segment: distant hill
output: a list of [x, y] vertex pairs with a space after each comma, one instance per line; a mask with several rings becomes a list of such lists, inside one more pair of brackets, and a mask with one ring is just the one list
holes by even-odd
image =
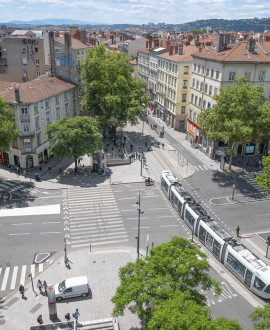
[[35, 20], [27, 21], [19, 21], [13, 20], [9, 22], [5, 23], [5, 24], [10, 26], [19, 25], [27, 25], [32, 26], [45, 25], [71, 25], [75, 24], [79, 25], [96, 24], [103, 24], [98, 22], [92, 23], [84, 21], [68, 19], [60, 19], [54, 18], [50, 18], [48, 19]]

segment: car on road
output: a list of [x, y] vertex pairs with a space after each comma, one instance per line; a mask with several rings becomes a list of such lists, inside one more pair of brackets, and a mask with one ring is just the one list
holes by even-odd
[[81, 296], [81, 297], [85, 297], [89, 294], [90, 290], [90, 288], [87, 276], [81, 276], [79, 277], [75, 277], [66, 279], [59, 283], [55, 285], [55, 296], [57, 301], [60, 301], [67, 298], [71, 298]]

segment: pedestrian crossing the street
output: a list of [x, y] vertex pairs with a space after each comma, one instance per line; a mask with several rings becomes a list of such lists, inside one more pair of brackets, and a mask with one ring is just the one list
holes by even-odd
[[25, 285], [25, 283], [29, 278], [29, 274], [31, 273], [33, 278], [44, 271], [43, 263], [40, 264], [36, 264], [17, 266], [10, 267], [0, 268], [0, 295], [1, 297], [1, 293], [5, 292], [7, 293], [12, 290], [19, 287], [21, 283], [22, 284]]
[[68, 213], [64, 222], [66, 226], [65, 230], [69, 229], [69, 233], [65, 236], [70, 238], [71, 247], [81, 247], [97, 245], [114, 244], [120, 243], [128, 241], [128, 236], [124, 226], [123, 221], [114, 196], [110, 186], [99, 186], [101, 187], [77, 188], [68, 189], [67, 195]]
[[209, 169], [204, 165], [193, 165], [193, 167], [195, 170], [196, 171], [204, 171]]

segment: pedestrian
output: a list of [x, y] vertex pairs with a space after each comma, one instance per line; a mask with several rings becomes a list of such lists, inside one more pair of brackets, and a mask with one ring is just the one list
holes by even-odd
[[241, 237], [239, 236], [240, 230], [240, 228], [238, 224], [238, 228], [237, 226], [236, 231], [237, 237]]
[[132, 161], [132, 157], [133, 156], [129, 155], [130, 164]]
[[69, 263], [72, 263], [67, 256], [65, 256], [64, 261], [66, 267], [69, 267], [70, 266]]
[[76, 321], [76, 326], [78, 323], [78, 318], [80, 315], [79, 310], [78, 312], [78, 307], [74, 313], [73, 312], [73, 317], [74, 317]]
[[124, 143], [126, 140], [126, 136], [124, 136]]
[[37, 321], [40, 325], [44, 323], [43, 322], [42, 315], [39, 315], [37, 319]]
[[19, 291], [22, 296], [23, 299], [24, 297], [24, 288], [23, 284], [20, 284]]
[[41, 295], [42, 292], [42, 283], [40, 279], [39, 279], [37, 283], [37, 286], [40, 292]]
[[258, 162], [259, 166], [259, 170], [263, 169], [262, 168], [262, 159], [260, 158]]
[[59, 172], [62, 172], [62, 168], [60, 164], [59, 167]]
[[71, 318], [70, 313], [66, 313], [65, 316], [66, 321], [69, 322], [70, 322]]
[[42, 171], [42, 168], [40, 164], [39, 165], [39, 170]]
[[39, 176], [36, 172], [35, 174], [35, 180], [38, 181], [39, 180]]
[[47, 292], [47, 288], [48, 286], [46, 281], [44, 279], [43, 283], [43, 287], [46, 297], [48, 295]]
[[48, 170], [51, 171], [51, 166], [52, 165], [48, 164]]
[[116, 144], [116, 138], [113, 139], [114, 147]]
[[125, 142], [122, 143], [123, 149], [125, 146]]
[[18, 166], [16, 168], [17, 173], [19, 174], [20, 170]]
[[133, 146], [130, 142], [130, 150], [133, 151]]
[[145, 147], [147, 147], [147, 140], [145, 143]]
[[80, 165], [80, 157], [78, 160], [78, 165]]

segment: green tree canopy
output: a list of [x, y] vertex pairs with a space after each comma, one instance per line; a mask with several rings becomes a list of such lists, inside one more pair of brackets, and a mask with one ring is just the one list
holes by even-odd
[[[232, 148], [233, 150], [236, 143], [241, 142], [248, 143], [254, 141], [258, 141], [262, 135], [268, 135], [270, 131], [270, 102], [265, 102], [263, 95], [264, 89], [262, 85], [255, 86], [249, 83], [245, 77], [236, 79], [234, 85], [225, 88], [220, 90], [220, 94], [214, 97], [217, 103], [213, 108], [203, 110], [197, 119], [202, 130], [211, 140], [216, 141], [221, 140], [226, 143], [231, 142], [233, 143]], [[230, 162], [229, 169], [231, 165], [233, 153], [231, 151], [230, 156]]]
[[266, 303], [263, 308], [259, 307], [254, 310], [254, 312], [250, 313], [249, 316], [252, 320], [254, 324], [254, 329], [263, 330], [270, 329], [270, 303]]
[[0, 153], [9, 151], [10, 147], [10, 145], [19, 137], [19, 133], [16, 129], [15, 131], [15, 126], [13, 118], [11, 109], [8, 107], [4, 100], [0, 97]]
[[270, 193], [270, 156], [265, 156], [262, 158], [263, 168], [264, 170], [260, 173], [259, 173], [255, 179], [255, 180], [260, 186], [261, 187], [269, 191]]
[[142, 111], [142, 104], [147, 101], [147, 97], [143, 91], [144, 85], [143, 81], [132, 76], [133, 69], [129, 63], [130, 60], [126, 54], [122, 53], [115, 54], [107, 51], [102, 44], [90, 50], [82, 64], [82, 74], [84, 85], [82, 93], [82, 105], [92, 116], [97, 117], [100, 127], [106, 128], [110, 125], [123, 128], [129, 122], [135, 124]]
[[50, 152], [60, 157], [73, 157], [75, 162], [75, 171], [77, 171], [77, 161], [79, 157], [84, 155], [87, 153], [94, 154], [97, 149], [102, 149], [103, 146], [102, 141], [102, 135], [98, 131], [96, 120], [87, 116], [83, 117], [79, 117], [71, 118], [64, 117], [59, 119], [55, 122], [47, 126], [46, 130], [50, 143], [51, 143]]
[[199, 305], [205, 305], [205, 298], [198, 290], [199, 286], [204, 289], [214, 288], [217, 293], [221, 293], [218, 283], [211, 278], [208, 274], [209, 265], [206, 259], [206, 255], [189, 241], [180, 237], [174, 237], [171, 241], [164, 243], [152, 249], [149, 256], [130, 263], [120, 269], [119, 273], [120, 283], [112, 300], [115, 306], [113, 312], [113, 316], [122, 315], [127, 306], [133, 313], [137, 313], [140, 318], [149, 321], [156, 306], [165, 301], [174, 298], [176, 294], [183, 294], [190, 299]]

